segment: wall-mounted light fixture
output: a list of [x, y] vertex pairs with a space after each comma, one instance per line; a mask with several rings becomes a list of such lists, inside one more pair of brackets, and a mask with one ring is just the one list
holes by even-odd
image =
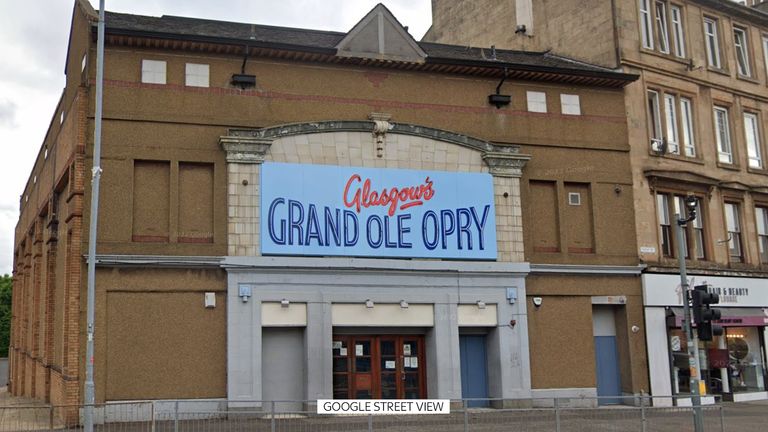
[[250, 285], [239, 285], [239, 296], [241, 299], [243, 303], [247, 303], [249, 299], [252, 295], [252, 290]]
[[498, 109], [511, 103], [511, 95], [506, 95], [500, 94], [501, 87], [507, 78], [508, 76], [507, 69], [505, 68], [503, 77], [496, 87], [496, 93], [488, 96], [488, 100], [489, 104], [494, 105]]
[[477, 304], [478, 309], [485, 309], [486, 307], [486, 303], [478, 299]]
[[538, 308], [539, 307], [542, 305], [543, 301], [544, 300], [540, 297], [533, 297], [532, 300], [533, 305]]
[[288, 308], [290, 304], [289, 300], [283, 298], [280, 303], [282, 308]]
[[365, 304], [366, 308], [373, 308], [374, 306], [374, 302], [370, 299], [366, 299]]
[[409, 307], [409, 303], [407, 301], [403, 300], [401, 300], [400, 303], [400, 307], [403, 309], [407, 309]]

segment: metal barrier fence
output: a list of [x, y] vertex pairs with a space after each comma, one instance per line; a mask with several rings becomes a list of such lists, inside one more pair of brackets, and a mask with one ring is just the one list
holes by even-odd
[[[316, 401], [239, 401], [213, 400], [146, 401], [94, 405], [95, 430], [101, 432], [329, 432], [417, 431], [452, 432], [597, 432], [624, 431], [647, 432], [674, 432], [692, 430], [693, 407], [687, 406], [653, 406], [652, 397], [632, 397], [625, 400], [626, 405], [598, 406], [599, 398], [562, 398], [511, 400], [492, 399], [451, 401], [451, 414], [397, 415], [316, 415]], [[81, 431], [83, 406], [0, 407], [0, 431]], [[720, 403], [702, 406], [705, 432], [725, 432], [723, 407]], [[477, 403], [488, 407], [474, 408]]]

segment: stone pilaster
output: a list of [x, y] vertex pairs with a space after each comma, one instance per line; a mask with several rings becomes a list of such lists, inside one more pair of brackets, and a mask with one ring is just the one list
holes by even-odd
[[521, 262], [525, 260], [524, 251], [520, 186], [520, 180], [523, 168], [531, 156], [510, 151], [490, 151], [483, 153], [482, 157], [494, 178], [494, 196], [496, 211], [498, 260], [504, 262]]
[[272, 140], [248, 136], [241, 136], [236, 133], [220, 137], [220, 144], [226, 153], [228, 194], [227, 198], [228, 214], [228, 256], [256, 256], [259, 252], [260, 194], [260, 173], [261, 167], [271, 146]]

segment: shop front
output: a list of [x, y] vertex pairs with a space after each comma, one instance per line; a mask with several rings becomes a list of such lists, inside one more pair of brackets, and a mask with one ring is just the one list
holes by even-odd
[[[716, 307], [722, 311], [722, 318], [714, 322], [724, 328], [724, 335], [714, 337], [712, 341], [697, 341], [702, 380], [705, 384], [708, 395], [718, 395], [727, 400], [744, 401], [768, 398], [766, 390], [766, 349], [768, 317], [768, 294], [765, 290], [765, 279], [704, 276], [690, 276], [690, 286], [707, 284], [710, 290], [720, 296], [720, 302]], [[651, 391], [654, 396], [677, 395], [684, 396], [690, 394], [688, 360], [688, 343], [683, 326], [682, 293], [678, 275], [644, 274], [643, 279], [645, 310], [651, 380]]]

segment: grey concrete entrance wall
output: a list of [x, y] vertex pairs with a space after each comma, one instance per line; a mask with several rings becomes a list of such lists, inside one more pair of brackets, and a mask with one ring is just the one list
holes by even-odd
[[[432, 305], [434, 312], [434, 325], [426, 331], [427, 390], [429, 398], [461, 398], [457, 305], [462, 304], [497, 304], [498, 326], [489, 332], [489, 366], [490, 396], [498, 398], [526, 398], [531, 396], [527, 322], [525, 304], [521, 301], [511, 305], [507, 297], [507, 288], [516, 288], [518, 299], [525, 299], [525, 278], [529, 265], [522, 263], [427, 261], [338, 258], [227, 257], [222, 264], [228, 274], [228, 398], [233, 401], [247, 401], [264, 400], [270, 393], [265, 391], [267, 366], [263, 364], [264, 333], [261, 326], [261, 306], [263, 302], [279, 302], [284, 299], [293, 304], [305, 303], [307, 308], [304, 342], [304, 399], [332, 398], [332, 305], [337, 304], [362, 304], [369, 298], [376, 304], [398, 304], [402, 299], [413, 305]], [[245, 303], [239, 295], [240, 285], [251, 286], [252, 296]], [[515, 319], [514, 327], [508, 324]]]

